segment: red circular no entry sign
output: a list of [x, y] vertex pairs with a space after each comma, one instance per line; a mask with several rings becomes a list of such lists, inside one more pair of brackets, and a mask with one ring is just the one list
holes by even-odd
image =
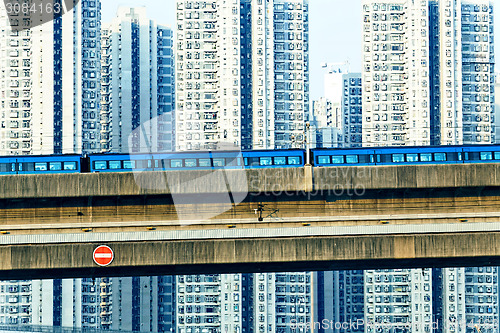
[[103, 245], [97, 247], [94, 251], [93, 255], [93, 259], [96, 264], [100, 266], [105, 266], [110, 265], [114, 258], [114, 254], [111, 248], [107, 246]]

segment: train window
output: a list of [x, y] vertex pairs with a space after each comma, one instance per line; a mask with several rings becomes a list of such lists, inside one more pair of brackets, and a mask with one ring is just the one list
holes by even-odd
[[184, 161], [186, 167], [191, 167], [189, 168], [196, 167], [197, 167], [197, 160], [195, 159], [186, 159], [185, 162]]
[[61, 171], [62, 169], [62, 163], [60, 162], [50, 162], [49, 165], [49, 170], [52, 171]]
[[97, 170], [105, 170], [107, 168], [107, 164], [106, 161], [95, 161], [94, 164], [94, 169]]
[[126, 169], [135, 169], [135, 165], [136, 165], [135, 161], [123, 161], [123, 168]]
[[330, 156], [318, 156], [317, 161], [318, 164], [330, 164]]
[[392, 157], [392, 162], [398, 163], [401, 162], [405, 162], [404, 155], [405, 154], [393, 154]]
[[431, 162], [432, 160], [432, 154], [430, 153], [424, 153], [420, 154], [420, 160], [423, 162]]
[[203, 159], [198, 159], [198, 165], [201, 167], [211, 167], [210, 159], [209, 158], [205, 158]]
[[272, 163], [272, 157], [261, 157], [260, 160], [260, 165], [263, 166], [267, 166], [272, 165], [273, 161]]
[[252, 157], [244, 159], [246, 160], [245, 164], [248, 166], [257, 166], [261, 163], [260, 162], [258, 157]]
[[47, 171], [47, 163], [43, 162], [37, 162], [39, 163], [35, 163], [35, 171]]
[[286, 157], [274, 157], [274, 165], [286, 165]]
[[371, 162], [370, 158], [373, 159], [373, 156], [367, 155], [358, 155], [358, 163], [369, 163]]
[[476, 152], [471, 152], [467, 154], [469, 155], [468, 156], [469, 160], [480, 160], [480, 154]]
[[295, 156], [293, 157], [288, 157], [288, 165], [300, 165], [301, 163], [301, 158], [299, 156]]
[[434, 156], [434, 160], [436, 161], [443, 162], [441, 161], [446, 161], [446, 153], [435, 153]]
[[359, 161], [359, 160], [357, 155], [347, 155], [346, 158], [346, 163], [351, 164], [358, 163]]
[[121, 163], [121, 161], [109, 161], [109, 169], [114, 169], [112, 170], [120, 169], [122, 168]]
[[406, 157], [407, 162], [417, 162], [419, 161], [418, 156], [418, 154], [407, 154]]
[[173, 168], [182, 168], [183, 164], [183, 160], [179, 159], [172, 159], [174, 160], [170, 160], [170, 167]]
[[14, 168], [14, 164], [12, 163], [0, 163], [0, 172], [8, 172], [15, 171]]
[[213, 162], [214, 167], [224, 167], [226, 165], [225, 160], [224, 158], [215, 158], [214, 157]]
[[20, 170], [18, 171], [34, 171], [34, 162], [26, 162], [24, 163], [19, 163], [18, 169]]
[[150, 168], [151, 164], [151, 160], [137, 160], [132, 162], [134, 162], [134, 167], [140, 169], [145, 169]]
[[391, 163], [392, 161], [392, 154], [382, 154], [377, 156], [378, 162], [383, 163]]
[[331, 156], [331, 163], [334, 164], [343, 164], [344, 162], [344, 156]]
[[480, 155], [480, 159], [483, 160], [491, 160], [493, 159], [493, 155], [492, 152], [481, 152]]
[[451, 152], [446, 154], [447, 160], [448, 161], [457, 161], [461, 160], [461, 154], [456, 152]]
[[77, 170], [77, 162], [64, 162], [64, 170], [68, 171], [73, 170]]
[[500, 160], [500, 152], [494, 152], [494, 159], [496, 160]]

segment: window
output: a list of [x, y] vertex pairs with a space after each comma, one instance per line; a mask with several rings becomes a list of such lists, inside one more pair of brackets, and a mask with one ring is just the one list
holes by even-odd
[[52, 171], [61, 171], [62, 169], [62, 162], [50, 162], [49, 165], [49, 170]]
[[330, 164], [330, 157], [328, 156], [318, 156], [318, 160], [317, 158], [318, 164]]
[[224, 158], [215, 158], [214, 157], [213, 162], [214, 167], [223, 167], [225, 166], [225, 162]]
[[126, 169], [135, 169], [136, 165], [135, 161], [123, 161], [123, 168]]
[[291, 165], [300, 165], [301, 163], [301, 158], [297, 156], [295, 157], [288, 157], [288, 164]]
[[481, 152], [480, 155], [480, 159], [483, 160], [491, 160], [493, 159], [492, 152]]
[[77, 170], [77, 163], [75, 162], [64, 162], [64, 170], [68, 170], [66, 171], [73, 170]]
[[109, 169], [119, 169], [123, 168], [121, 166], [121, 161], [109, 161]]
[[272, 157], [261, 157], [260, 160], [260, 164], [261, 166], [265, 166], [272, 165]]
[[208, 159], [199, 159], [198, 162], [200, 167], [211, 167], [210, 159], [206, 158]]
[[434, 156], [434, 160], [436, 161], [443, 162], [441, 161], [446, 161], [446, 153], [435, 153]]
[[185, 162], [185, 166], [188, 167], [197, 167], [197, 160], [195, 159], [186, 159]]
[[39, 163], [35, 163], [35, 171], [47, 171], [47, 163], [43, 162], [37, 162]]
[[286, 165], [286, 158], [284, 157], [274, 157], [274, 164], [277, 165]]
[[180, 159], [175, 159], [170, 161], [170, 167], [173, 168], [182, 168], [183, 164], [182, 160]]
[[392, 157], [392, 162], [399, 163], [397, 162], [402, 162], [406, 161], [404, 159], [404, 154], [393, 154]]
[[418, 156], [418, 154], [407, 154], [407, 162], [417, 162], [419, 161]]
[[359, 162], [358, 155], [347, 155], [346, 158], [346, 163], [351, 164], [357, 163]]
[[332, 164], [343, 164], [344, 162], [344, 156], [332, 156]]
[[432, 154], [430, 153], [422, 153], [424, 154], [420, 154], [420, 160], [423, 162], [428, 162], [432, 161]]

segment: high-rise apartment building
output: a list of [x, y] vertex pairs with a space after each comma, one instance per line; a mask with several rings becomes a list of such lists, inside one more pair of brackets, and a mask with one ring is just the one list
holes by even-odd
[[[496, 119], [500, 120], [500, 73], [496, 73], [495, 88], [494, 86], [495, 92], [495, 119]], [[500, 143], [500, 127], [496, 122], [494, 123], [495, 127], [496, 135], [495, 134], [496, 143]]]
[[435, 1], [431, 0], [416, 1], [400, 0], [381, 1], [373, 0], [363, 0], [363, 141], [366, 146], [390, 146], [444, 144], [473, 144], [494, 142], [493, 85], [494, 62], [493, 55], [493, 3], [488, 0]]
[[258, 273], [252, 274], [194, 275], [177, 276], [176, 291], [176, 324], [178, 333], [193, 333], [198, 331], [210, 333], [223, 332], [253, 332], [257, 333], [272, 332], [286, 333], [298, 331], [305, 332], [305, 328], [312, 323], [312, 290], [311, 273]]
[[324, 76], [325, 87], [324, 96], [318, 100], [313, 102], [312, 117], [309, 118], [316, 134], [316, 146], [325, 148], [336, 147], [353, 148], [362, 146], [362, 96], [361, 73], [344, 73], [339, 69], [332, 69]]
[[172, 44], [173, 33], [171, 29], [147, 18], [145, 7], [130, 8], [121, 6], [112, 23], [103, 25], [102, 34], [102, 49], [101, 53], [102, 71], [101, 89], [102, 99], [101, 128], [101, 150], [108, 152], [145, 152], [173, 151], [174, 147], [174, 78]]
[[100, 0], [78, 2], [69, 13], [46, 23], [37, 25], [41, 19], [35, 14], [19, 12], [18, 19], [8, 17], [4, 6], [0, 6], [0, 155], [9, 155], [67, 153], [76, 153], [98, 151], [100, 98]]
[[228, 142], [244, 149], [259, 149], [290, 148], [292, 135], [299, 141], [303, 141], [304, 129], [304, 114], [308, 112], [309, 98], [308, 44], [308, 0], [275, 0], [271, 1], [241, 0], [234, 2], [219, 0], [200, 2], [177, 0], [176, 70], [176, 146], [178, 150], [200, 150], [213, 149], [221, 142]]

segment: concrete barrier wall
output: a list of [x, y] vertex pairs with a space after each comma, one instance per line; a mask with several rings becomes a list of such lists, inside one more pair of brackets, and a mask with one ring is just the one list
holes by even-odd
[[300, 191], [304, 190], [304, 168], [282, 168], [284, 169], [230, 170], [213, 173], [202, 171], [181, 171], [159, 172], [124, 173], [70, 174], [0, 176], [0, 199], [19, 198], [37, 198], [109, 196], [150, 195], [175, 193], [179, 194], [226, 193], [229, 189], [233, 192], [263, 192], [279, 190]]
[[387, 166], [314, 168], [312, 173], [309, 169], [301, 168], [264, 169], [235, 170], [213, 173], [202, 171], [181, 171], [159, 172], [79, 174], [33, 175], [0, 176], [0, 199], [17, 198], [84, 197], [93, 196], [126, 196], [133, 195], [223, 193], [228, 191], [244, 193], [249, 192], [302, 192], [311, 190], [311, 182], [315, 190], [328, 190], [337, 188], [348, 189], [400, 189], [477, 187], [500, 186], [500, 164], [459, 164], [453, 165]]
[[160, 241], [109, 243], [115, 254], [115, 258], [111, 265], [105, 268], [98, 267], [92, 260], [93, 251], [98, 244], [86, 243], [0, 246], [0, 279], [55, 278], [97, 276], [183, 274], [237, 272], [350, 269], [409, 267], [434, 267], [500, 265], [500, 232], [469, 233], [351, 236], [330, 236], [246, 239], [220, 239], [180, 241]]
[[370, 189], [412, 189], [435, 188], [478, 187], [500, 186], [500, 164], [459, 164], [455, 165], [431, 165], [409, 166], [381, 166], [347, 167], [314, 168], [314, 188], [317, 190], [327, 190], [336, 188], [353, 189], [357, 188]]

